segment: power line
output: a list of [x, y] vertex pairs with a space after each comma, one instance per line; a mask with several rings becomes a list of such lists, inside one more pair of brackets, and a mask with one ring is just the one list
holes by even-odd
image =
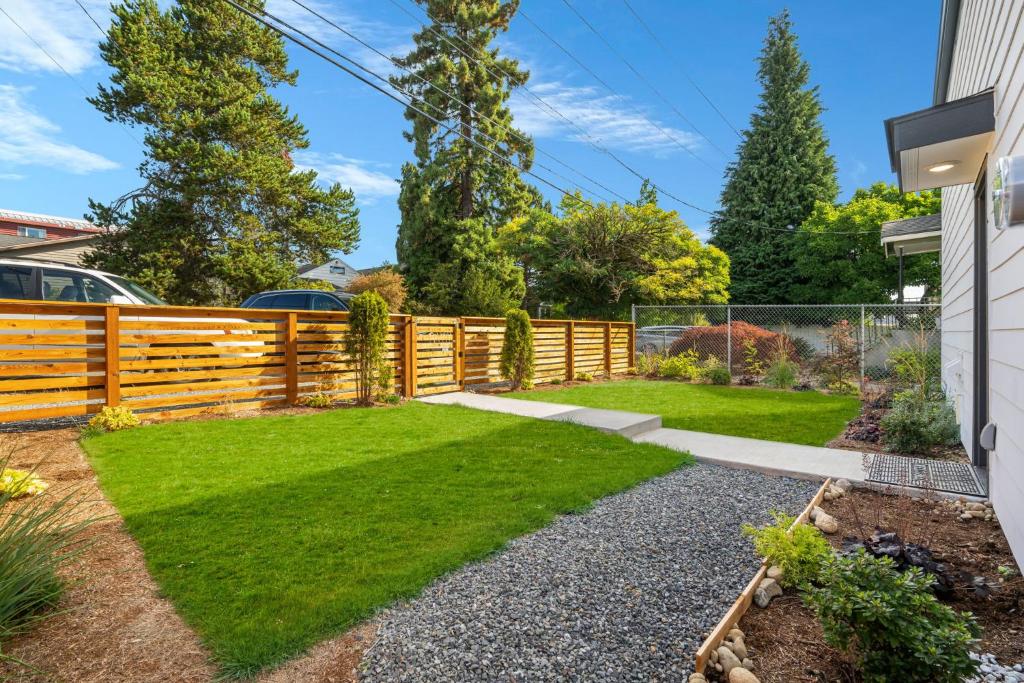
[[[708, 210], [682, 199], [653, 181], [651, 176], [642, 174], [605, 146], [600, 139], [596, 138], [574, 121], [534, 92], [525, 84], [520, 87], [531, 99], [535, 105], [549, 116], [561, 120], [580, 133], [592, 148], [608, 156], [633, 175], [642, 181], [648, 181], [657, 192], [684, 206], [709, 215], [714, 215], [713, 211]], [[421, 27], [430, 32], [448, 44], [469, 60], [482, 67], [494, 78], [501, 78], [487, 66], [453, 43], [445, 33], [437, 31], [433, 27], [421, 24]], [[420, 20], [396, 0], [389, 0], [390, 3], [418, 23]], [[498, 66], [498, 70], [511, 80], [511, 75]], [[425, 12], [428, 20], [435, 22], [428, 12]], [[473, 47], [458, 39], [471, 49]]]
[[[568, 197], [578, 198], [566, 190], [518, 164], [463, 134], [455, 128], [446, 124], [389, 91], [381, 87], [300, 39], [269, 22], [239, 4], [234, 0], [222, 0], [252, 19], [256, 21], [352, 76], [392, 100], [414, 111], [449, 131], [463, 138], [468, 142], [507, 164], [532, 177]], [[325, 49], [332, 50], [301, 30], [292, 29], [305, 38]], [[375, 73], [365, 67], [360, 66], [366, 72]], [[266, 16], [271, 16], [261, 9], [260, 13]], [[375, 74], [377, 78], [383, 79], [379, 74]], [[583, 198], [584, 203], [590, 204]]]
[[645, 31], [675, 64], [678, 70], [684, 77], [697, 91], [707, 103], [718, 115], [733, 131], [738, 136], [742, 138], [742, 135], [697, 83], [690, 77], [679, 61], [673, 54], [664, 44], [646, 22], [634, 8], [628, 0], [623, 0], [623, 2], [630, 12]]
[[[517, 138], [522, 142], [533, 142], [529, 138], [525, 137], [515, 129], [480, 113], [471, 105], [465, 102], [448, 91], [432, 83], [418, 74], [413, 70], [403, 66], [390, 56], [384, 53], [327, 17], [298, 0], [291, 0], [292, 2], [366, 48], [417, 78], [421, 82], [444, 95], [454, 102], [462, 106], [468, 107], [472, 113], [504, 130]], [[626, 197], [551, 154], [534, 144], [535, 150], [626, 203], [631, 203]], [[574, 182], [552, 170], [546, 169], [570, 183]], [[588, 190], [592, 194], [609, 201], [598, 193]], [[442, 111], [437, 107], [432, 105], [436, 111]], [[542, 164], [537, 165], [546, 168]], [[409, 93], [404, 94], [411, 97]]]
[[573, 6], [569, 0], [562, 0], [564, 5], [592, 32], [597, 36], [606, 47], [640, 80], [660, 99], [685, 123], [691, 127], [705, 140], [717, 150], [725, 156], [730, 156], [707, 136], [691, 121], [641, 72], [615, 48], [613, 44], [581, 13]]
[[[0, 7], [0, 12], [13, 24], [41, 51], [47, 56], [54, 65], [85, 94], [87, 98], [91, 97], [91, 93], [46, 49], [20, 24], [2, 7]], [[145, 147], [131, 132], [127, 127], [121, 124], [121, 128], [145, 153]]]

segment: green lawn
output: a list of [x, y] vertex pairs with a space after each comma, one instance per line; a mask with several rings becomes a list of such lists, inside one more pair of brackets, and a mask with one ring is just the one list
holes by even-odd
[[149, 570], [182, 615], [198, 632], [229, 676], [249, 676], [355, 624], [396, 599], [412, 596], [434, 578], [500, 548], [509, 539], [546, 525], [556, 514], [582, 509], [592, 501], [689, 462], [689, 456], [580, 427], [454, 407], [410, 403], [394, 409], [347, 409], [311, 414], [154, 425], [85, 439], [84, 444], [105, 491], [144, 550]]
[[577, 405], [596, 408], [624, 410], [662, 415], [664, 427], [810, 445], [821, 446], [840, 434], [845, 424], [859, 413], [860, 403], [856, 397], [827, 395], [816, 392], [781, 391], [758, 387], [731, 387], [667, 381], [625, 380], [578, 385], [561, 389], [516, 393], [515, 398]]

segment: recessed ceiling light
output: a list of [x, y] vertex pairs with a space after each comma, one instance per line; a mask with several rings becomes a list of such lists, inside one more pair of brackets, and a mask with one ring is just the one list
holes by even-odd
[[945, 161], [928, 167], [928, 171], [934, 173], [941, 173], [950, 170], [956, 166], [960, 162], [954, 161]]

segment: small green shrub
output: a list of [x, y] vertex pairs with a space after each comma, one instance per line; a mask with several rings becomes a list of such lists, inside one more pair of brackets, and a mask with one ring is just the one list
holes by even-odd
[[393, 395], [394, 369], [389, 363], [382, 363], [379, 369], [377, 383], [377, 392], [376, 399], [380, 402], [387, 402], [389, 396]]
[[301, 404], [307, 407], [320, 409], [330, 407], [333, 402], [333, 397], [325, 392], [318, 392], [303, 397], [301, 400]]
[[130, 408], [126, 406], [118, 406], [114, 407], [104, 406], [101, 411], [92, 417], [89, 421], [88, 426], [94, 430], [100, 430], [104, 432], [110, 432], [123, 430], [138, 426], [140, 424], [140, 420], [138, 416], [134, 414]]
[[887, 365], [891, 370], [897, 386], [907, 390], [915, 391], [921, 400], [925, 400], [939, 391], [940, 381], [939, 374], [941, 363], [938, 349], [929, 349], [926, 344], [923, 348], [916, 348], [905, 346], [895, 348], [890, 351], [886, 361]]
[[659, 375], [662, 377], [675, 379], [675, 378], [692, 380], [697, 377], [699, 370], [699, 364], [696, 350], [691, 349], [680, 353], [671, 357], [665, 358], [660, 362]]
[[855, 655], [865, 683], [958, 683], [976, 672], [977, 664], [969, 658], [969, 652], [979, 632], [976, 622], [969, 613], [958, 613], [938, 602], [931, 590], [932, 579], [915, 566], [900, 573], [890, 558], [875, 558], [861, 550], [851, 555], [837, 557], [825, 563], [821, 570], [819, 585], [809, 587], [804, 599], [815, 612], [824, 630], [826, 643]]
[[753, 338], [747, 337], [742, 340], [744, 363], [744, 372], [748, 375], [755, 377], [761, 376], [764, 372], [764, 365], [760, 358], [760, 351]]
[[665, 358], [662, 354], [651, 352], [644, 352], [637, 356], [635, 362], [635, 366], [636, 374], [642, 376], [658, 376], [661, 366]]
[[891, 411], [884, 416], [881, 421], [885, 444], [889, 450], [900, 453], [919, 453], [928, 451], [932, 447], [942, 445], [954, 445], [959, 442], [960, 432], [952, 406], [944, 399], [932, 399], [922, 400], [915, 391], [901, 392], [894, 397]]
[[773, 512], [774, 523], [760, 528], [747, 524], [743, 526], [742, 533], [752, 539], [758, 555], [767, 559], [770, 564], [779, 566], [784, 572], [779, 582], [786, 586], [800, 586], [816, 582], [824, 564], [832, 555], [831, 547], [818, 528], [804, 524], [792, 526], [796, 518], [781, 512]]
[[779, 389], [790, 389], [795, 385], [799, 369], [797, 364], [787, 358], [776, 358], [769, 367], [765, 375], [764, 382], [769, 386]]
[[563, 384], [563, 379], [559, 378], [554, 378], [550, 380], [550, 384], [555, 385], [559, 385]]
[[710, 384], [721, 385], [727, 385], [731, 384], [731, 374], [729, 370], [719, 358], [713, 355], [709, 355], [701, 364], [697, 375], [699, 379]]
[[388, 405], [396, 405], [401, 402], [401, 398], [398, 394], [390, 393], [383, 396], [380, 400], [384, 403]]
[[511, 389], [516, 390], [523, 388], [527, 384], [532, 381], [534, 374], [533, 328], [527, 312], [521, 309], [512, 309], [507, 312], [504, 339], [500, 359], [500, 372], [503, 377], [509, 380]]
[[592, 373], [584, 371], [577, 371], [575, 375], [575, 380], [582, 382], [588, 382], [593, 381], [594, 377]]
[[345, 338], [345, 351], [354, 362], [357, 400], [360, 404], [370, 404], [374, 396], [379, 390], [380, 375], [387, 362], [384, 356], [387, 335], [390, 319], [387, 303], [375, 290], [368, 290], [350, 299], [349, 332]]

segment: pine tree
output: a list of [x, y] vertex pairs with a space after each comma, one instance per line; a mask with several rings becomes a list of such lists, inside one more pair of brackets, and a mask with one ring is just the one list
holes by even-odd
[[787, 10], [772, 18], [759, 61], [758, 77], [762, 87], [761, 101], [744, 132], [737, 159], [726, 170], [726, 184], [721, 195], [721, 208], [711, 221], [712, 243], [727, 253], [731, 264], [731, 300], [735, 303], [787, 303], [791, 286], [801, 283], [794, 265], [794, 252], [801, 238], [785, 231], [797, 227], [811, 214], [816, 201], [833, 202], [838, 192], [835, 161], [828, 151], [828, 142], [819, 119], [822, 109], [817, 86], [809, 87], [809, 67], [800, 54]]
[[[145, 157], [138, 169], [145, 185], [110, 204], [90, 201], [94, 221], [119, 227], [104, 235], [89, 264], [134, 278], [175, 304], [236, 304], [252, 292], [289, 285], [296, 280], [298, 261], [326, 260], [332, 251], [350, 252], [358, 242], [359, 226], [353, 193], [338, 186], [319, 188], [314, 171], [296, 171], [289, 153], [308, 146], [305, 127], [268, 91], [281, 85], [295, 85], [297, 72], [289, 71], [283, 42], [275, 33], [223, 3], [204, 0], [179, 0], [162, 12], [156, 0], [129, 0], [115, 7], [108, 40], [100, 45], [102, 57], [112, 68], [111, 83], [90, 100], [107, 118], [144, 129]], [[250, 4], [262, 8], [263, 0], [250, 0]]]
[[518, 306], [525, 291], [521, 273], [511, 260], [500, 252], [495, 241], [495, 229], [537, 202], [538, 192], [522, 180], [519, 169], [495, 157], [489, 150], [528, 170], [533, 158], [533, 142], [514, 127], [507, 101], [513, 88], [523, 85], [529, 77], [516, 60], [503, 57], [491, 44], [498, 33], [507, 30], [519, 0], [418, 0], [432, 19], [432, 25], [413, 35], [415, 48], [398, 62], [411, 72], [393, 78], [393, 83], [413, 96], [413, 106], [445, 124], [440, 126], [410, 107], [405, 113], [413, 128], [404, 135], [414, 146], [416, 162], [404, 165], [399, 203], [401, 215], [396, 251], [411, 297], [420, 310], [451, 314], [503, 315], [508, 308]]

